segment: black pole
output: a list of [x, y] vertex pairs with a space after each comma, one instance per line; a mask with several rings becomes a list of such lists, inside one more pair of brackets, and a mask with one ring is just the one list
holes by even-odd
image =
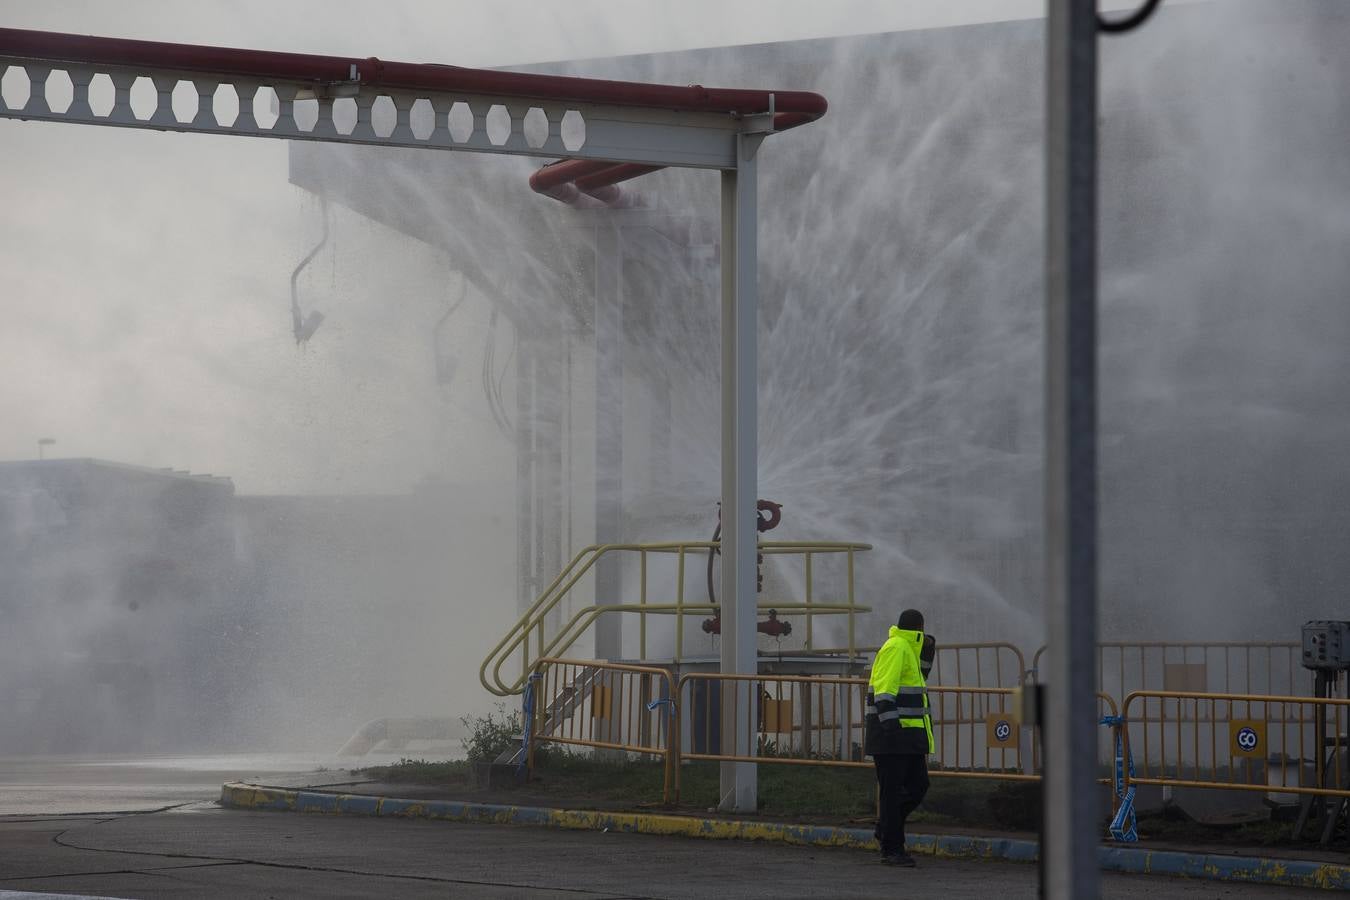
[[1046, 603], [1051, 672], [1046, 682], [1045, 755], [1055, 763], [1043, 771], [1045, 831], [1042, 847], [1044, 896], [1074, 900], [1099, 896], [1096, 692], [1097, 516], [1096, 215], [1097, 0], [1048, 0], [1047, 37], [1046, 395], [1045, 500]]

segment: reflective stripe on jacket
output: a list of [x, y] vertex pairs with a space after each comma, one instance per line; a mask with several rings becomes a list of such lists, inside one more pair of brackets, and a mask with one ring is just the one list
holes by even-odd
[[869, 755], [893, 753], [915, 753], [926, 754], [934, 752], [931, 718], [925, 679], [921, 669], [920, 654], [924, 644], [924, 635], [921, 631], [905, 630], [892, 626], [887, 640], [877, 653], [872, 666], [866, 709], [864, 751]]

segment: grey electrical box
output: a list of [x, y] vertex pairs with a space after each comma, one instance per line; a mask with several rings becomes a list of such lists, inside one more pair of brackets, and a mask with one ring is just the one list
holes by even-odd
[[1302, 663], [1305, 668], [1317, 670], [1333, 670], [1338, 671], [1350, 669], [1350, 621], [1309, 621], [1302, 628]]

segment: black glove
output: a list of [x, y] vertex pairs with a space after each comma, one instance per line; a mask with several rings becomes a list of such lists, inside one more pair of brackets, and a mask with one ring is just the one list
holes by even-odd
[[936, 653], [936, 645], [935, 638], [929, 634], [925, 634], [919, 656], [920, 667], [921, 673], [926, 681], [932, 668]]

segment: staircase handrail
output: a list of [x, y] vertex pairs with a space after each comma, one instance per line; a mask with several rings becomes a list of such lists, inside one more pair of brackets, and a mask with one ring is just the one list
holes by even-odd
[[[720, 541], [674, 541], [670, 542], [593, 544], [580, 550], [485, 657], [480, 667], [480, 680], [489, 691], [501, 697], [520, 692], [531, 668], [528, 639], [536, 632], [538, 637], [536, 659], [566, 652], [596, 617], [603, 611], [689, 612], [712, 611], [716, 608], [708, 603], [590, 605], [577, 612], [546, 646], [543, 634], [545, 618], [605, 554], [626, 551], [646, 553], [707, 553], [720, 549]], [[761, 541], [758, 552], [770, 555], [802, 553], [815, 554], [850, 553], [872, 549], [870, 544], [852, 542], [791, 541]], [[830, 614], [870, 611], [852, 602], [852, 582], [850, 578], [849, 604], [795, 603], [774, 603], [771, 607], [781, 610], [808, 610], [812, 613]], [[501, 667], [518, 649], [523, 650], [522, 675], [514, 682], [508, 685], [501, 676]], [[576, 632], [564, 643], [563, 638], [570, 632]]]

